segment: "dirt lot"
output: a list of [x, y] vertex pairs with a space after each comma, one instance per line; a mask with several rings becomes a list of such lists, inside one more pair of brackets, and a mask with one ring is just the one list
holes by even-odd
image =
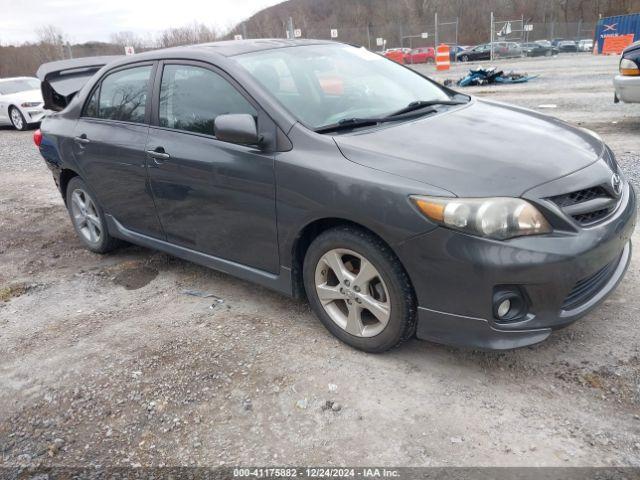
[[[477, 352], [415, 341], [384, 355], [363, 354], [338, 343], [316, 320], [305, 303], [293, 301], [256, 286], [156, 252], [132, 246], [102, 257], [80, 247], [53, 181], [31, 142], [31, 134], [1, 129], [0, 138], [0, 465], [234, 465], [238, 464], [475, 466], [484, 465], [640, 465], [640, 257], [635, 256], [623, 285], [598, 310], [538, 346], [502, 353]], [[527, 85], [473, 88], [467, 92], [535, 108], [548, 103], [558, 106], [545, 111], [597, 131], [611, 145], [628, 176], [640, 183], [640, 105], [614, 105], [611, 81], [618, 59], [585, 55], [498, 62], [542, 77]], [[458, 67], [438, 79], [460, 77], [464, 69]], [[188, 289], [214, 294], [207, 298], [184, 294]]]

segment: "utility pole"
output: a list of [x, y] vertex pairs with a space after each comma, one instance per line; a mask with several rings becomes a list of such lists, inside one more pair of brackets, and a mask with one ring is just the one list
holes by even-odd
[[371, 36], [370, 32], [371, 22], [367, 23], [367, 33], [368, 49], [371, 50]]
[[289, 39], [293, 39], [295, 38], [294, 31], [294, 26], [292, 17], [289, 17], [288, 24], [288, 37]]
[[494, 61], [494, 15], [493, 10], [490, 15], [490, 61]]
[[439, 44], [439, 40], [438, 23], [438, 14], [436, 11], [434, 19], [435, 23], [435, 26], [434, 43], [436, 49]]
[[243, 39], [247, 39], [247, 29], [246, 24], [244, 21], [242, 24], [242, 31]]

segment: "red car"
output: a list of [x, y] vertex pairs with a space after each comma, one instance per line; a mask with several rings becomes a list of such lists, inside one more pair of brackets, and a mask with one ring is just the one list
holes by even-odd
[[412, 50], [404, 56], [404, 63], [406, 64], [435, 63], [435, 49], [432, 47], [421, 47]]

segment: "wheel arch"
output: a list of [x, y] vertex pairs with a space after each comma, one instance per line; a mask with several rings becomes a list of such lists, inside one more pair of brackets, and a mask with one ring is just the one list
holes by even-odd
[[325, 231], [340, 227], [352, 227], [364, 231], [380, 240], [393, 254], [398, 260], [399, 265], [403, 268], [410, 282], [413, 290], [413, 283], [406, 269], [400, 260], [397, 254], [389, 243], [378, 234], [369, 228], [357, 222], [343, 218], [337, 217], [327, 217], [314, 220], [304, 226], [297, 235], [293, 243], [291, 250], [292, 284], [293, 296], [296, 298], [306, 298], [304, 286], [303, 273], [303, 264], [306, 253], [313, 240]]
[[60, 173], [59, 180], [59, 188], [64, 201], [66, 206], [67, 196], [67, 187], [72, 178], [81, 176], [75, 171], [67, 168], [63, 168]]

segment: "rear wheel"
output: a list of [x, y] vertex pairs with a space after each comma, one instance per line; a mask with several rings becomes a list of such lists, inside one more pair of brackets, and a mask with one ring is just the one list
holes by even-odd
[[67, 196], [66, 201], [68, 210], [74, 227], [80, 239], [86, 248], [96, 253], [105, 253], [111, 251], [119, 245], [120, 241], [110, 236], [106, 226], [106, 222], [104, 214], [92, 192], [83, 180], [78, 177], [72, 178], [67, 186]]
[[350, 227], [341, 227], [323, 233], [315, 239], [309, 248], [305, 257], [303, 271], [305, 289], [312, 309], [331, 333], [350, 346], [369, 352], [383, 352], [400, 344], [413, 336], [415, 331], [416, 315], [415, 300], [412, 288], [406, 273], [395, 256], [382, 241], [365, 231]]
[[461, 61], [463, 62], [467, 62], [469, 61], [469, 57], [466, 55], [464, 55], [460, 57]]
[[9, 112], [9, 116], [13, 127], [17, 130], [22, 131], [27, 129], [28, 125], [24, 117], [18, 108], [11, 106]]

